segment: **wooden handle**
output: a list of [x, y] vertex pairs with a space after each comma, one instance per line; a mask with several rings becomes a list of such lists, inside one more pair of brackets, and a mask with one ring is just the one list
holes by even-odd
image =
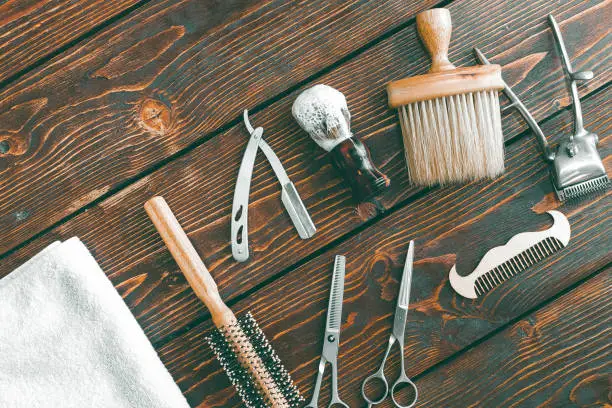
[[248, 370], [255, 384], [272, 408], [289, 408], [289, 404], [286, 400], [251, 343], [248, 337], [243, 331], [234, 315], [221, 299], [215, 282], [163, 197], [157, 196], [147, 201], [144, 206], [146, 211], [195, 293], [205, 304], [211, 313], [213, 321], [226, 338], [241, 365]]
[[432, 59], [432, 64], [429, 72], [433, 73], [455, 69], [455, 67], [448, 59], [448, 50], [450, 42], [452, 27], [451, 18], [449, 10], [441, 8], [434, 8], [418, 14], [416, 18], [418, 32], [424, 44]]
[[210, 311], [213, 321], [217, 327], [235, 323], [236, 319], [234, 315], [221, 299], [215, 282], [163, 197], [158, 196], [152, 198], [145, 203], [144, 207], [146, 211], [185, 277], [196, 294], [203, 302]]

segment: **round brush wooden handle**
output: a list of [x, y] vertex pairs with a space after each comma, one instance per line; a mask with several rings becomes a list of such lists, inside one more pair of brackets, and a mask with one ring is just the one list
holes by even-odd
[[158, 196], [150, 199], [143, 206], [156, 228], [193, 290], [210, 311], [213, 321], [218, 328], [236, 322], [236, 318], [229, 308], [224, 304], [218, 292], [218, 288], [212, 277], [163, 197]]
[[418, 14], [416, 18], [418, 32], [424, 44], [432, 59], [432, 64], [429, 72], [433, 73], [455, 69], [455, 67], [448, 59], [448, 50], [450, 42], [452, 27], [451, 18], [449, 10], [441, 8], [434, 8]]
[[147, 201], [144, 206], [146, 211], [169, 250], [197, 296], [205, 303], [211, 314], [214, 323], [223, 333], [240, 363], [249, 371], [253, 381], [265, 397], [269, 405], [275, 408], [289, 408], [289, 405], [248, 338], [238, 323], [233, 313], [221, 300], [216, 284], [212, 277], [163, 197], [157, 196]]

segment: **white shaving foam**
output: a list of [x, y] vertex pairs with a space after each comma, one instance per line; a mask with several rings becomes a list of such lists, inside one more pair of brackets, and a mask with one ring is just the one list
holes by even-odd
[[[302, 92], [296, 99], [292, 108], [292, 113], [296, 121], [311, 137], [319, 146], [329, 152], [340, 143], [352, 136], [350, 129], [350, 115], [345, 97], [342, 93], [331, 87], [322, 84], [318, 84]], [[334, 129], [335, 131], [329, 132]]]

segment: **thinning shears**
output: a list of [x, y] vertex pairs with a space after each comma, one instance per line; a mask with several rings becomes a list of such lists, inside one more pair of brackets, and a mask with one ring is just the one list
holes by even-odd
[[321, 384], [327, 363], [331, 364], [332, 372], [332, 397], [328, 407], [337, 406], [341, 406], [345, 408], [349, 408], [348, 405], [341, 400], [338, 394], [338, 382], [337, 361], [340, 333], [345, 271], [345, 257], [338, 255], [335, 259], [333, 276], [328, 307], [323, 349], [318, 368], [318, 372], [312, 399], [306, 408], [317, 408]]
[[[416, 386], [406, 374], [404, 364], [404, 335], [409, 305], [409, 298], [413, 268], [414, 246], [414, 241], [410, 241], [400, 286], [395, 315], [393, 328], [383, 360], [378, 371], [366, 378], [362, 385], [362, 393], [363, 397], [367, 402], [369, 408], [380, 403], [386, 398], [389, 393], [389, 386], [384, 373], [385, 364], [393, 345], [397, 343], [400, 349], [400, 356], [401, 368], [400, 375], [391, 387], [390, 394], [395, 407], [402, 408], [409, 408], [414, 406], [418, 397], [418, 391]], [[406, 386], [411, 387], [414, 393], [412, 401], [407, 405], [403, 405], [397, 401], [395, 393]], [[378, 382], [384, 385], [384, 393], [377, 399], [370, 398], [366, 389], [368, 384], [373, 385], [374, 382]]]

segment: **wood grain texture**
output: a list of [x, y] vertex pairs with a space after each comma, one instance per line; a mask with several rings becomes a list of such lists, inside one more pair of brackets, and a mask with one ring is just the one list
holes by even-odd
[[[319, 150], [299, 129], [289, 115], [293, 94], [252, 117], [252, 124], [266, 128], [264, 136], [279, 155], [306, 204], [320, 232], [312, 240], [300, 241], [280, 203], [279, 190], [273, 174], [260, 155], [253, 179], [250, 212], [252, 259], [244, 265], [232, 261], [229, 245], [229, 217], [235, 177], [248, 135], [240, 125], [219, 136], [77, 217], [0, 262], [0, 275], [6, 274], [53, 240], [78, 235], [86, 244], [119, 290], [149, 336], [155, 342], [205, 316], [205, 310], [191, 294], [189, 288], [142, 209], [142, 204], [153, 195], [162, 194], [168, 201], [219, 285], [223, 299], [230, 300], [283, 272], [312, 252], [339, 239], [369, 219], [356, 212], [348, 193]], [[380, 199], [380, 208], [391, 208], [416, 192], [409, 186], [402, 154], [401, 134], [394, 114], [384, 104], [385, 65], [376, 62], [396, 48], [393, 57], [401, 59], [408, 43], [418, 50], [414, 29], [392, 38], [322, 78], [325, 82], [345, 90], [354, 119], [353, 131], [367, 139], [375, 160], [393, 180], [391, 191]], [[525, 101], [538, 117], [557, 110], [558, 106], [550, 103], [550, 97], [561, 98], [565, 93], [556, 61], [543, 57], [532, 75], [525, 75], [534, 65], [513, 64], [506, 77], [520, 88], [545, 87], [551, 77], [557, 79], [547, 92], [530, 95]], [[525, 128], [513, 120], [514, 116], [505, 116], [506, 134], [510, 138]], [[543, 128], [547, 134], [558, 134], [562, 128], [569, 132], [569, 116], [563, 115], [564, 121]], [[532, 49], [526, 50], [519, 46], [506, 52], [510, 62]], [[542, 43], [551, 41], [547, 32], [525, 33], [527, 40], [537, 36]], [[362, 86], [347, 87], [354, 79], [355, 71], [367, 76]], [[424, 67], [424, 59], [412, 60], [403, 67], [413, 71]], [[513, 28], [512, 35], [503, 34], [513, 42], [524, 33], [522, 24]], [[597, 109], [597, 105], [586, 104], [585, 111], [587, 126]], [[454, 11], [455, 18], [462, 18], [462, 11], [473, 13], [468, 3], [458, 3], [461, 7]], [[598, 47], [591, 46], [588, 50], [576, 49], [578, 55], [589, 60], [589, 52], [598, 53]], [[501, 9], [498, 21], [491, 18], [491, 24], [504, 24]], [[597, 27], [589, 26], [584, 33], [596, 32]], [[468, 59], [469, 47], [462, 49]], [[538, 49], [545, 47], [536, 41]]]
[[0, 4], [0, 84], [36, 63], [41, 59], [69, 44], [110, 19], [138, 4], [139, 0], [122, 0], [78, 2], [65, 0], [8, 0]]
[[[402, 0], [374, 2], [360, 0], [336, 1], [233, 0], [216, 2], [160, 0], [149, 3], [112, 26], [0, 92], [0, 115], [6, 114], [9, 120], [0, 123], [0, 142], [7, 144], [0, 155], [0, 236], [6, 237], [0, 243], [1, 254], [159, 162], [174, 154], [238, 117], [241, 110], [258, 106], [408, 20], [417, 12], [435, 4], [436, 0], [409, 2]], [[32, 101], [42, 99], [46, 104], [34, 114], [21, 113]]]
[[[534, 140], [523, 140], [508, 147], [508, 174], [493, 182], [472, 183], [460, 188], [437, 189], [402, 208], [395, 213], [231, 306], [238, 316], [249, 310], [255, 317], [304, 395], [311, 394], [321, 348], [333, 261], [335, 254], [344, 254], [347, 259], [339, 365], [340, 375], [340, 394], [350, 406], [361, 406], [360, 386], [365, 376], [378, 368], [391, 328], [401, 273], [409, 240], [415, 239], [415, 260], [406, 338], [407, 373], [413, 377], [441, 362], [612, 262], [611, 222], [612, 194], [575, 204], [561, 206], [554, 200], [545, 166], [538, 155]], [[568, 216], [572, 229], [572, 238], [568, 247], [494, 289], [481, 299], [468, 300], [455, 293], [448, 282], [448, 272], [456, 262], [461, 275], [470, 272], [489, 248], [502, 244], [519, 232], [550, 227], [550, 219], [543, 211], [556, 208]], [[157, 349], [161, 357], [192, 405], [222, 407], [239, 405], [203, 338], [212, 326], [207, 320]], [[390, 360], [389, 371], [395, 373], [400, 363], [395, 353]], [[607, 119], [601, 118], [602, 127], [593, 127], [609, 134], [611, 125]], [[322, 403], [329, 397], [329, 389], [324, 387]], [[612, 138], [608, 136], [605, 140], [607, 155]]]
[[469, 67], [463, 67], [410, 77], [391, 82], [387, 85], [388, 103], [391, 108], [396, 108], [416, 102], [446, 97], [453, 95], [464, 94], [486, 90], [494, 90], [501, 91], [504, 87], [501, 74], [501, 67], [495, 63], [490, 65], [477, 65]]
[[612, 270], [608, 269], [570, 292], [521, 320], [449, 363], [438, 367], [418, 381], [421, 398], [417, 406], [472, 407], [611, 407], [610, 380], [612, 376], [612, 353], [609, 345], [612, 315], [610, 307], [610, 297], [612, 290]]
[[[296, 31], [311, 44], [298, 49], [292, 60], [301, 62], [299, 51], [311, 50], [303, 66], [280, 70], [273, 58], [297, 47], [283, 25], [296, 9], [277, 8], [278, 2], [237, 2], [241, 17], [226, 13], [203, 22], [194, 1], [176, 3], [158, 1], [39, 70], [14, 88], [15, 95], [0, 94], [0, 139], [10, 140], [10, 154], [0, 155], [0, 236], [5, 239], [2, 226], [13, 223], [3, 251], [57, 219], [82, 207], [129, 177], [231, 120], [244, 100], [265, 105], [252, 119], [279, 154], [320, 229], [314, 240], [300, 241], [279, 201], [279, 188], [262, 156], [258, 158], [252, 191], [253, 262], [241, 266], [232, 261], [228, 244], [230, 207], [235, 177], [247, 137], [242, 125], [234, 126], [0, 261], [0, 277], [55, 239], [79, 235], [88, 245], [154, 343], [163, 360], [194, 406], [240, 406], [238, 401], [203, 338], [212, 326], [207, 313], [193, 294], [141, 208], [144, 201], [159, 192], [165, 195], [236, 312], [252, 311], [305, 395], [310, 395], [320, 351], [333, 255], [343, 253], [349, 259], [340, 361], [341, 393], [352, 407], [362, 405], [359, 388], [364, 376], [378, 365], [392, 322], [392, 315], [408, 240], [418, 240], [406, 353], [410, 375], [437, 375], [432, 368], [610, 263], [610, 195], [563, 206], [556, 201], [534, 140], [514, 140], [508, 148], [508, 173], [499, 180], [425, 191], [408, 187], [396, 115], [385, 106], [384, 83], [424, 71], [428, 64], [412, 24], [309, 82], [325, 82], [345, 92], [354, 118], [353, 130], [370, 145], [375, 161], [393, 180], [393, 189], [372, 204], [371, 213], [355, 211], [349, 194], [320, 151], [299, 130], [288, 114], [297, 90], [270, 104], [266, 101], [371, 39], [409, 17], [398, 14], [383, 22], [355, 26], [355, 14], [394, 3], [404, 11], [413, 6], [403, 2], [336, 3], [314, 10], [312, 20], [340, 26], [328, 31], [358, 35], [345, 49], [340, 37], [333, 38], [301, 26]], [[479, 45], [488, 57], [504, 66], [504, 75], [539, 120], [557, 114], [543, 125], [546, 135], [569, 134], [571, 127], [568, 99], [544, 15], [552, 11], [560, 21], [575, 68], [596, 70], [596, 79], [581, 89], [587, 128], [602, 135], [605, 164], [610, 168], [610, 119], [603, 108], [609, 104], [610, 30], [600, 21], [611, 12], [611, 2], [493, 2], [457, 0], [451, 4], [457, 45], [450, 48], [451, 59], [459, 65], [474, 65], [470, 46]], [[491, 246], [502, 244], [518, 231], [548, 226], [544, 211], [557, 207], [569, 216], [574, 232], [569, 247], [475, 302], [460, 298], [447, 284], [448, 269], [457, 260], [460, 273], [467, 273]], [[578, 405], [597, 405], [604, 400], [601, 370], [584, 377], [573, 376], [569, 367], [570, 388], [551, 380], [547, 390], [561, 390], [549, 400], [561, 402], [571, 387], [569, 400]], [[274, 61], [258, 61], [262, 49], [250, 55], [238, 38], [231, 38], [225, 54], [221, 49], [238, 25], [254, 39], [263, 22], [281, 24], [270, 31], [265, 55]], [[525, 128], [514, 113], [503, 118], [507, 138], [513, 138]], [[238, 88], [224, 89], [238, 71], [247, 94], [237, 99]], [[510, 391], [469, 397], [514, 400]], [[208, 73], [210, 51], [223, 68]], [[283, 77], [276, 82], [257, 70], [265, 68]], [[228, 97], [220, 106], [212, 90], [222, 89]], [[542, 394], [526, 391], [519, 397], [538, 401]], [[55, 193], [69, 208], [47, 202]], [[9, 189], [17, 207], [4, 207]], [[565, 316], [559, 313], [544, 320], [547, 326]], [[201, 124], [207, 111], [216, 122]], [[19, 175], [2, 186], [5, 174]], [[582, 357], [571, 360], [589, 369]], [[576, 339], [576, 349], [590, 343]], [[552, 361], [555, 351], [538, 361]], [[2, 173], [13, 166], [22, 172]], [[396, 355], [389, 369], [397, 370]], [[596, 365], [601, 353], [589, 360]]]

